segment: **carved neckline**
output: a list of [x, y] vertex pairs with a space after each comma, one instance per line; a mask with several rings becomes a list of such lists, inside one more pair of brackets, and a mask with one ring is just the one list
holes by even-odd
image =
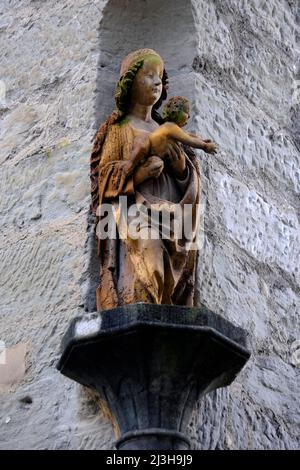
[[[135, 135], [142, 134], [140, 133], [145, 133], [149, 134], [153, 132], [160, 125], [154, 126], [151, 129], [150, 126], [148, 131], [147, 129], [142, 127], [140, 128], [135, 126], [135, 125], [129, 117], [128, 119], [128, 123], [132, 129]], [[154, 120], [153, 122], [156, 124]]]

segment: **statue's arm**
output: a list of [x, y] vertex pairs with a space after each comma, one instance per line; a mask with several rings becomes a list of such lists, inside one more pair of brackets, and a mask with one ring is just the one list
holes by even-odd
[[176, 124], [169, 122], [162, 125], [158, 128], [152, 133], [150, 135], [151, 146], [155, 153], [162, 152], [162, 147], [166, 145], [167, 139], [172, 139], [181, 143], [188, 145], [192, 147], [201, 149], [209, 153], [215, 153], [216, 147], [213, 142], [204, 140], [196, 135], [191, 133], [186, 132]]
[[133, 175], [134, 187], [140, 184], [146, 180], [150, 178], [157, 178], [161, 173], [164, 167], [164, 163], [162, 159], [157, 156], [152, 156], [147, 158], [147, 159], [144, 163], [137, 167]]
[[107, 135], [104, 144], [102, 148], [99, 169], [98, 185], [100, 200], [116, 197], [120, 195], [128, 195], [134, 193], [133, 177], [132, 172], [128, 172], [128, 161], [122, 159], [123, 149], [123, 141], [122, 134], [117, 126], [112, 126]]
[[196, 142], [198, 141], [201, 142], [199, 146], [197, 145], [193, 145], [193, 143], [187, 144], [190, 145], [191, 147], [198, 148], [199, 148], [205, 151], [206, 153], [213, 154], [217, 153], [217, 147], [215, 143], [212, 140], [208, 139], [203, 139], [192, 133], [187, 133], [188, 137], [189, 135], [191, 139], [191, 142]]
[[141, 135], [143, 136], [136, 137], [134, 140], [133, 147], [132, 151], [130, 155], [130, 170], [133, 171], [140, 162], [148, 155], [149, 155], [151, 147], [150, 140], [148, 136], [149, 135]]
[[[122, 134], [117, 128], [111, 130], [106, 140], [102, 150], [101, 158], [101, 162], [99, 166], [99, 172], [98, 183], [100, 200], [118, 197], [120, 195], [127, 195], [134, 194], [136, 186], [149, 178], [158, 177], [163, 169], [164, 165], [163, 161], [159, 158], [155, 156], [148, 157], [144, 163], [140, 161], [150, 152], [150, 144], [149, 139], [139, 137], [135, 140], [132, 151], [129, 155], [123, 155], [124, 150]], [[124, 159], [119, 159], [121, 155]]]
[[181, 145], [173, 141], [169, 141], [167, 158], [165, 161], [170, 174], [175, 176], [177, 178], [181, 179], [185, 177], [186, 173], [186, 155]]

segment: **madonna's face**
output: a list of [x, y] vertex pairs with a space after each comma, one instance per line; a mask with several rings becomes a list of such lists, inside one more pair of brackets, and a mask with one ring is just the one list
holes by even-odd
[[153, 106], [159, 99], [161, 95], [162, 91], [162, 79], [164, 67], [163, 62], [156, 56], [148, 56], [144, 61], [143, 67], [138, 71], [134, 79], [131, 92], [131, 100], [132, 104], [137, 103], [141, 105], [148, 106]]

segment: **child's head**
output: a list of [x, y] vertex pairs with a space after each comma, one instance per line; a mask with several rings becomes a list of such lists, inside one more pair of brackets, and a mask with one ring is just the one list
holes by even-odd
[[186, 98], [179, 96], [169, 99], [165, 106], [163, 107], [162, 114], [164, 121], [168, 121], [173, 122], [180, 127], [185, 126], [189, 118], [190, 109], [189, 100]]

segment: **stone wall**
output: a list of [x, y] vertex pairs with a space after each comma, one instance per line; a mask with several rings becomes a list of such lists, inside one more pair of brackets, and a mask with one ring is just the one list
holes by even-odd
[[0, 160], [1, 182], [0, 215], [0, 340], [5, 341], [13, 367], [5, 372], [6, 382], [0, 389], [0, 449], [112, 449], [114, 438], [111, 424], [99, 409], [99, 403], [91, 393], [60, 375], [56, 370], [60, 341], [71, 318], [93, 307], [93, 290], [96, 279], [89, 213], [89, 154], [95, 129], [112, 109], [114, 88], [121, 58], [129, 51], [141, 47], [154, 47], [165, 59], [170, 78], [170, 95], [181, 94], [190, 98], [193, 104], [190, 129], [219, 143], [220, 151], [214, 158], [199, 152], [205, 209], [203, 249], [199, 261], [198, 300], [251, 333], [252, 359], [231, 387], [213, 393], [199, 403], [190, 427], [190, 435], [196, 449], [293, 449], [298, 447], [299, 414], [297, 404], [299, 385], [297, 342], [299, 335], [299, 153], [300, 147], [297, 92], [300, 53], [297, 49], [297, 2], [292, 0], [163, 0], [46, 0], [0, 0], [0, 85], [1, 143]]

